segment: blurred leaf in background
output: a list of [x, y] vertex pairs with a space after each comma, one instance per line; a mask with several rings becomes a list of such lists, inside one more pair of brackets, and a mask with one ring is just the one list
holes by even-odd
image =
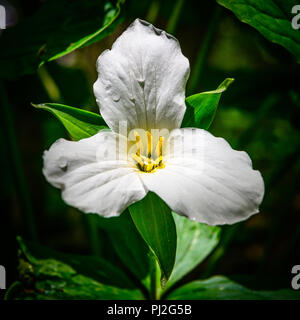
[[300, 293], [296, 291], [290, 290], [266, 291], [257, 291], [249, 289], [223, 276], [216, 276], [205, 280], [195, 281], [187, 284], [172, 292], [167, 298], [171, 300], [300, 300]]
[[15, 283], [6, 294], [6, 299], [12, 300], [19, 299], [32, 299], [36, 300], [61, 299], [65, 300], [84, 299], [144, 299], [139, 290], [135, 289], [130, 281], [122, 271], [101, 258], [88, 256], [79, 256], [59, 253], [40, 246], [35, 245], [27, 246], [20, 237], [18, 239], [21, 249], [19, 253], [19, 270], [21, 281]]
[[292, 12], [293, 7], [300, 3], [296, 0], [270, 0], [266, 1], [254, 0], [249, 1], [247, 0], [217, 0], [218, 3], [229, 9], [242, 21], [250, 25], [256, 29], [269, 40], [284, 47], [295, 56], [297, 62], [300, 63], [300, 32], [292, 27], [292, 21], [293, 17]]
[[221, 228], [216, 226], [210, 226], [190, 220], [175, 213], [172, 213], [176, 224], [177, 236], [177, 246], [176, 259], [173, 272], [167, 284], [166, 288], [168, 289], [174, 285], [179, 280], [194, 268], [200, 264], [213, 250], [219, 242], [221, 234]]
[[120, 21], [118, 18], [123, 0], [108, 0], [92, 1], [76, 0], [72, 1], [68, 0], [53, 0], [45, 2], [35, 14], [14, 27], [8, 30], [1, 36], [0, 49], [0, 77], [11, 79], [26, 74], [34, 72], [38, 66], [67, 54], [78, 48], [88, 45], [101, 39], [112, 31]]

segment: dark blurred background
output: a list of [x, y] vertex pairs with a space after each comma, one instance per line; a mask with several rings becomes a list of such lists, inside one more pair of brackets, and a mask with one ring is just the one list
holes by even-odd
[[[127, 0], [122, 9], [122, 21], [110, 35], [98, 42], [75, 51], [57, 60], [47, 63], [34, 74], [3, 82], [1, 92], [1, 103], [9, 107], [9, 112], [2, 110], [0, 138], [1, 148], [1, 184], [0, 263], [6, 267], [8, 285], [17, 279], [17, 250], [16, 235], [21, 235], [26, 239], [39, 241], [43, 245], [66, 252], [87, 254], [101, 251], [104, 256], [114, 254], [105, 233], [101, 232], [101, 240], [97, 247], [91, 245], [91, 226], [85, 215], [63, 203], [60, 192], [49, 185], [42, 174], [42, 153], [59, 137], [68, 137], [62, 125], [50, 114], [33, 108], [30, 103], [57, 102], [95, 112], [99, 112], [92, 91], [92, 86], [97, 77], [95, 63], [100, 53], [111, 46], [114, 41], [134, 19], [138, 17], [149, 21], [159, 28], [166, 30], [178, 38], [185, 56], [190, 60], [191, 72], [186, 95], [214, 89], [227, 77], [236, 78], [234, 82], [222, 96], [218, 111], [210, 130], [214, 135], [224, 137], [236, 149], [246, 150], [252, 158], [254, 168], [261, 171], [265, 181], [266, 192], [260, 213], [237, 225], [224, 227], [220, 244], [209, 258], [187, 278], [208, 276], [214, 274], [225, 274], [253, 288], [273, 289], [290, 286], [292, 266], [300, 263], [300, 160], [300, 90], [300, 67], [286, 50], [279, 46], [271, 43], [250, 26], [242, 23], [229, 11], [221, 7], [213, 1], [155, 0], [132, 1]], [[10, 1], [13, 11], [10, 27], [33, 15], [44, 1]]]

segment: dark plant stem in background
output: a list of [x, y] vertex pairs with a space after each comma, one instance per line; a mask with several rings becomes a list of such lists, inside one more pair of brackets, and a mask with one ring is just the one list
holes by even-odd
[[37, 241], [38, 237], [33, 210], [30, 198], [29, 190], [23, 169], [20, 152], [17, 141], [16, 133], [15, 129], [12, 105], [10, 105], [3, 82], [0, 82], [0, 93], [2, 109], [1, 125], [6, 136], [6, 140], [3, 139], [3, 141], [6, 145], [6, 151], [10, 160], [10, 166], [14, 182], [14, 185], [19, 202], [25, 227], [25, 231], [28, 238], [34, 241]]
[[271, 93], [270, 95], [266, 97], [262, 104], [257, 112], [256, 112], [254, 121], [250, 124], [250, 125], [241, 135], [237, 143], [234, 147], [236, 149], [241, 150], [245, 148], [249, 143], [254, 140], [254, 135], [258, 132], [258, 128], [261, 127], [265, 119], [269, 116], [275, 105], [279, 102], [280, 98], [280, 96], [279, 95], [275, 93]]
[[242, 223], [239, 223], [226, 227], [222, 230], [223, 232], [220, 244], [216, 249], [213, 254], [208, 261], [208, 264], [204, 273], [203, 278], [204, 278], [208, 277], [212, 275], [216, 267], [222, 258], [223, 258], [231, 244], [237, 232], [241, 231], [242, 227]]
[[178, 23], [180, 16], [185, 0], [177, 0], [175, 4], [169, 20], [166, 27], [166, 31], [171, 34], [175, 34]]
[[100, 256], [101, 254], [102, 248], [102, 244], [100, 243], [99, 230], [96, 219], [98, 218], [93, 214], [89, 214], [85, 216], [87, 221], [88, 235], [90, 240], [91, 250], [94, 255]]
[[201, 78], [206, 61], [209, 50], [213, 41], [214, 34], [217, 27], [221, 18], [222, 12], [222, 8], [217, 4], [214, 10], [207, 30], [204, 37], [203, 41], [200, 46], [192, 71], [191, 77], [188, 86], [188, 95], [191, 94], [196, 93], [195, 91]]
[[[41, 82], [45, 90], [52, 102], [64, 104], [64, 100], [56, 83], [47, 69], [44, 65], [38, 69], [38, 74]], [[83, 216], [87, 221], [86, 225], [87, 227], [87, 232], [90, 240], [90, 244], [91, 250], [94, 255], [100, 255], [101, 251], [101, 246], [99, 234], [99, 230], [92, 214]]]
[[149, 23], [155, 24], [155, 22], [157, 18], [159, 12], [160, 4], [159, 0], [153, 0], [148, 11], [148, 12], [146, 16], [146, 21], [151, 22]]
[[58, 103], [62, 103], [64, 102], [59, 89], [51, 75], [49, 73], [45, 65], [44, 65], [38, 69], [37, 72], [37, 73], [42, 84], [47, 94], [52, 101]]

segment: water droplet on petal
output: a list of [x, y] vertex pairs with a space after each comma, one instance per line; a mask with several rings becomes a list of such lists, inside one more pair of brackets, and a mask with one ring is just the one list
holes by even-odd
[[138, 82], [141, 87], [143, 88], [145, 84], [145, 80], [143, 79], [137, 79]]
[[62, 171], [66, 171], [68, 166], [67, 161], [66, 160], [62, 160], [61, 162], [60, 160], [59, 167]]
[[132, 101], [134, 103], [135, 103], [135, 99], [133, 95], [131, 94], [129, 94], [129, 98], [131, 102]]
[[107, 91], [109, 91], [112, 87], [110, 83], [106, 83], [107, 84], [104, 84], [106, 92]]
[[112, 97], [113, 101], [118, 102], [120, 99], [120, 95], [117, 93], [112, 93]]

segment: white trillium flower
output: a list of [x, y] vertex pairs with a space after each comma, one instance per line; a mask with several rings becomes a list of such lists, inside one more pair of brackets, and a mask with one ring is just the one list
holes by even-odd
[[[246, 219], [257, 212], [264, 193], [264, 184], [260, 172], [252, 169], [252, 163], [247, 153], [233, 150], [224, 139], [215, 137], [205, 130], [193, 128], [180, 129], [185, 110], [185, 87], [189, 72], [189, 61], [182, 53], [178, 42], [174, 37], [144, 21], [137, 19], [114, 43], [111, 50], [104, 51], [98, 58], [97, 65], [99, 76], [94, 85], [94, 92], [102, 116], [111, 130], [103, 130], [91, 137], [75, 142], [59, 138], [44, 155], [44, 175], [53, 186], [60, 188], [65, 202], [87, 213], [96, 213], [104, 217], [118, 216], [130, 205], [144, 198], [150, 190], [163, 199], [174, 212], [194, 220], [212, 225], [221, 224], [231, 224]], [[127, 129], [124, 133], [119, 123], [126, 123]]]

